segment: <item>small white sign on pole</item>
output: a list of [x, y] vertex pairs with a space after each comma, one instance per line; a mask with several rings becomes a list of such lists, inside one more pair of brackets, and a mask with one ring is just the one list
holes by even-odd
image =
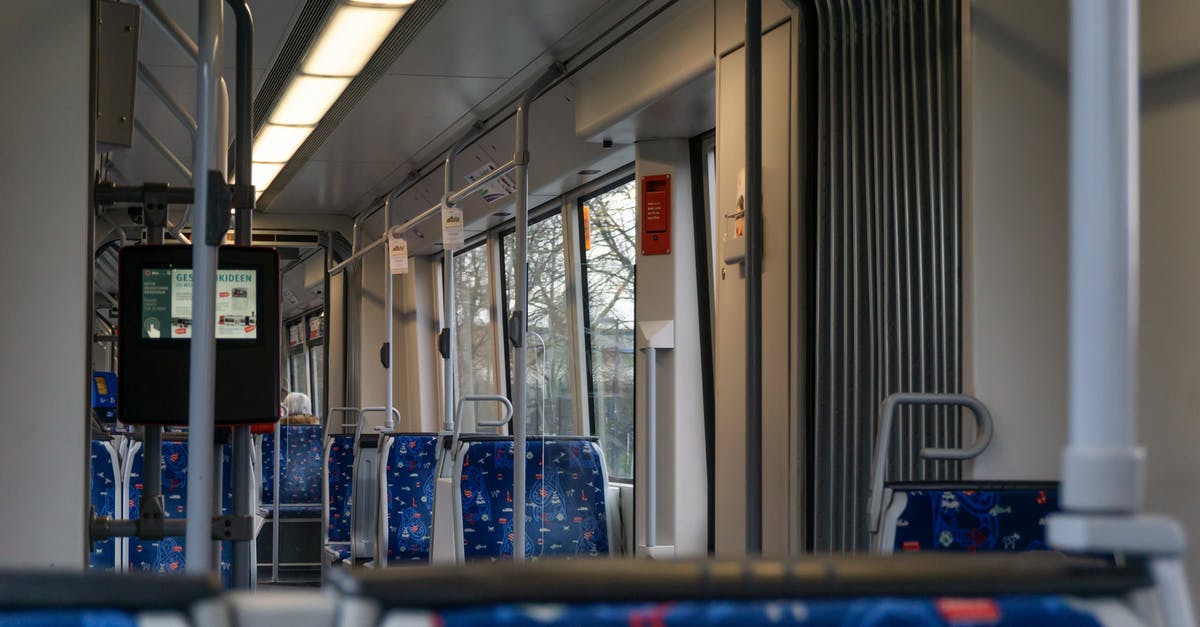
[[463, 247], [465, 242], [465, 238], [463, 226], [463, 215], [462, 210], [456, 207], [443, 207], [442, 212], [442, 246], [444, 250], [457, 250]]
[[389, 233], [389, 240], [388, 244], [389, 250], [390, 268], [391, 274], [395, 275], [408, 273], [408, 251], [407, 242], [397, 228], [393, 228]]

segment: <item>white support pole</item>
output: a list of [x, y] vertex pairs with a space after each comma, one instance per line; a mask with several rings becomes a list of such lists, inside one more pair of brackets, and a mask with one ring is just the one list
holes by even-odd
[[[385, 422], [388, 432], [398, 428], [392, 417], [392, 410], [394, 406], [394, 392], [393, 369], [394, 354], [393, 343], [393, 329], [394, 325], [393, 296], [394, 277], [391, 272], [390, 251], [390, 246], [384, 256], [385, 302], [383, 319], [386, 327], [385, 331], [387, 363], [386, 368], [386, 399]], [[388, 195], [384, 207], [384, 237], [386, 240], [391, 224], [391, 214], [392, 196]]]
[[1144, 453], [1136, 442], [1138, 215], [1138, 125], [1137, 0], [1073, 0], [1071, 7], [1070, 191], [1070, 368], [1070, 439], [1063, 456], [1064, 510], [1082, 512], [1133, 513], [1142, 504]]
[[528, 265], [528, 111], [532, 98], [527, 94], [522, 100], [517, 110], [516, 121], [515, 175], [516, 195], [515, 201], [516, 245], [514, 263], [516, 299], [510, 322], [510, 337], [515, 349], [512, 378], [512, 392], [515, 415], [511, 426], [513, 437], [513, 484], [513, 559], [517, 562], [525, 561], [526, 457], [526, 404], [527, 354]]
[[206, 245], [210, 226], [208, 211], [208, 170], [214, 165], [213, 150], [215, 128], [217, 77], [219, 73], [217, 54], [222, 25], [220, 0], [199, 0], [199, 55], [196, 68], [198, 130], [193, 147], [193, 182], [196, 209], [193, 213], [193, 261], [192, 328], [189, 370], [189, 469], [189, 487], [187, 495], [186, 558], [188, 573], [208, 575], [212, 570], [211, 546], [215, 380], [215, 302], [218, 247]]

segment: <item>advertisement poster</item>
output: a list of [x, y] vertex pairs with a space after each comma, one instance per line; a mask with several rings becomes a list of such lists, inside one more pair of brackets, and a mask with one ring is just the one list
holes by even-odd
[[[486, 202], [490, 204], [503, 198], [515, 192], [515, 185], [511, 179], [507, 176], [502, 176], [483, 187], [480, 193]], [[472, 183], [484, 177], [489, 173], [497, 169], [494, 163], [488, 162], [479, 168], [467, 174], [465, 178]]]
[[[186, 340], [191, 337], [192, 312], [191, 308], [192, 288], [192, 271], [188, 269], [146, 269], [143, 275], [142, 322], [142, 338], [149, 339], [167, 337]], [[256, 287], [257, 271], [222, 269], [217, 272], [216, 339], [257, 339], [257, 300]]]

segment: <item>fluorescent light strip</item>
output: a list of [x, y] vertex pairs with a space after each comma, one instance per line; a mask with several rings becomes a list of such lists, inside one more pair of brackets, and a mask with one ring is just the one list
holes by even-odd
[[286, 163], [270, 163], [254, 162], [252, 165], [252, 181], [257, 193], [261, 194], [270, 184], [274, 180]]
[[276, 124], [300, 126], [312, 126], [317, 124], [340, 96], [352, 79], [344, 77], [323, 77], [299, 75], [293, 77], [284, 94], [276, 106], [270, 117], [270, 122]]
[[253, 150], [254, 161], [262, 162], [279, 163], [288, 161], [313, 130], [312, 126], [283, 126], [272, 124], [268, 124], [263, 127], [254, 143]]
[[326, 76], [354, 77], [361, 71], [404, 14], [404, 9], [399, 7], [375, 7], [342, 5], [337, 7], [310, 49], [301, 69], [304, 74]]
[[341, 95], [354, 77], [363, 69], [415, 0], [343, 0], [343, 4], [337, 5], [310, 47], [298, 73], [294, 75], [270, 116], [269, 123], [261, 129], [254, 143], [252, 181], [256, 189], [256, 199], [265, 191]]

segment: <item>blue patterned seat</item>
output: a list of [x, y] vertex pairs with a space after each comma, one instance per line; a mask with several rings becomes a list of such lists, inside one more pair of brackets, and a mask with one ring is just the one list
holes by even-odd
[[1067, 599], [1055, 596], [1015, 596], [990, 599], [909, 598], [879, 598], [757, 601], [726, 601], [722, 600], [649, 603], [582, 604], [561, 606], [521, 605], [468, 606], [440, 612], [436, 623], [444, 627], [464, 627], [476, 625], [593, 627], [625, 625], [652, 625], [658, 627], [792, 625], [808, 627], [945, 626], [987, 625], [993, 627], [1013, 627], [1029, 625], [1053, 625], [1057, 627], [1099, 627], [1102, 623], [1088, 611], [1076, 607]]
[[[90, 488], [91, 502], [96, 515], [112, 518], [116, 517], [118, 503], [121, 499], [121, 490], [118, 481], [120, 474], [117, 450], [112, 441], [93, 439], [91, 443], [90, 468]], [[89, 556], [89, 570], [115, 571], [117, 564], [117, 540], [111, 538], [92, 545]]]
[[334, 435], [327, 438], [325, 454], [325, 479], [326, 509], [325, 516], [327, 525], [325, 543], [328, 549], [332, 550], [339, 560], [350, 558], [351, 528], [351, 515], [354, 455], [354, 438], [350, 435]]
[[434, 434], [399, 434], [386, 437], [382, 445], [384, 479], [383, 484], [384, 517], [383, 526], [386, 532], [386, 559], [389, 564], [410, 561], [428, 562], [432, 550], [430, 545], [436, 477], [438, 437]]
[[[609, 554], [609, 534], [606, 511], [606, 475], [602, 453], [595, 438], [559, 436], [529, 438], [525, 463], [527, 482], [525, 555], [530, 558], [603, 556]], [[463, 437], [456, 464], [461, 471], [455, 478], [457, 516], [461, 521], [461, 558], [468, 560], [493, 560], [511, 558], [513, 552], [512, 439], [495, 436]]]
[[[279, 502], [281, 515], [292, 517], [316, 517], [321, 515], [321, 492], [322, 434], [323, 428], [318, 425], [279, 425], [279, 431], [283, 444], [279, 451], [280, 473], [279, 477], [280, 493]], [[263, 438], [262, 463], [263, 471], [262, 504], [272, 508], [274, 500], [274, 461], [275, 434], [265, 434]]]
[[[163, 448], [161, 477], [165, 517], [170, 518], [186, 518], [188, 442], [163, 441]], [[131, 538], [128, 543], [127, 554], [129, 570], [181, 573], [185, 570], [185, 543], [183, 537], [169, 537], [159, 541], [150, 541]], [[140, 442], [131, 449], [131, 456], [126, 460], [125, 475], [127, 489], [126, 518], [136, 518], [139, 514], [140, 499], [142, 492], [143, 448]], [[222, 489], [222, 508], [224, 513], [232, 512], [232, 454], [230, 445], [223, 445]], [[227, 588], [231, 585], [232, 542], [226, 541], [221, 543], [220, 569], [222, 581]]]
[[1058, 511], [1058, 484], [1051, 482], [1024, 483], [977, 482], [957, 484], [908, 483], [888, 485], [891, 497], [883, 517], [881, 545], [885, 552], [945, 551], [972, 552], [1046, 550], [1045, 522], [1048, 515]]
[[0, 612], [0, 627], [136, 627], [139, 623], [137, 616], [123, 611], [96, 609], [73, 610], [69, 609], [46, 609], [44, 610], [25, 610]]

